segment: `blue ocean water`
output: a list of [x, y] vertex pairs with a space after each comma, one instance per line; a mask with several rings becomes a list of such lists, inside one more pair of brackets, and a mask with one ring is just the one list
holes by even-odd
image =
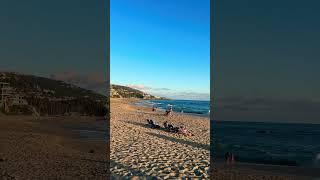
[[296, 166], [320, 167], [320, 124], [290, 124], [250, 122], [232, 122], [220, 121], [211, 123], [211, 130], [212, 144], [215, 144], [213, 154], [218, 158], [223, 158], [225, 153], [229, 151], [234, 153], [236, 161], [252, 163], [265, 164]]
[[158, 108], [164, 110], [166, 109], [168, 105], [172, 105], [173, 109], [174, 112], [185, 113], [209, 117], [210, 113], [210, 101], [206, 101], [188, 100], [145, 100], [137, 103], [137, 105], [148, 107], [150, 107], [150, 108], [154, 105]]

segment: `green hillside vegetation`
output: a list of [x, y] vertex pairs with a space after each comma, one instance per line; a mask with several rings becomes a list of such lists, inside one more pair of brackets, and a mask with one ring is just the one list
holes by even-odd
[[126, 86], [116, 85], [111, 85], [110, 97], [113, 98], [131, 98], [148, 99], [166, 99], [166, 98], [154, 96], [143, 92], [139, 90], [131, 88]]

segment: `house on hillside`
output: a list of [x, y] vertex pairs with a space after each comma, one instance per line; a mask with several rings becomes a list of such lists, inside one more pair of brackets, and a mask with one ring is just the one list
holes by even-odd
[[17, 94], [11, 86], [10, 88], [10, 84], [5, 82], [0, 82], [0, 109], [4, 108], [4, 109], [7, 113], [9, 110], [9, 106], [16, 105], [20, 106], [21, 105], [25, 105], [29, 104], [27, 102], [22, 95]]
[[14, 95], [10, 97], [10, 101], [11, 105], [28, 105], [27, 101], [25, 100], [23, 96], [19, 95]]
[[0, 82], [0, 105], [3, 106], [4, 104], [5, 99], [12, 94], [11, 93], [12, 88], [11, 88], [9, 83], [4, 82]]

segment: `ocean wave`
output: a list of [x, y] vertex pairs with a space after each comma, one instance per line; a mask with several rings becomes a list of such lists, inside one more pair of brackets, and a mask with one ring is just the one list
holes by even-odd
[[135, 104], [138, 105], [147, 107], [151, 107], [155, 104], [158, 109], [166, 110], [168, 106], [172, 106], [174, 112], [190, 114], [203, 116], [207, 116], [210, 114], [209, 109], [209, 101], [198, 101], [176, 100], [150, 100], [146, 101], [142, 101]]

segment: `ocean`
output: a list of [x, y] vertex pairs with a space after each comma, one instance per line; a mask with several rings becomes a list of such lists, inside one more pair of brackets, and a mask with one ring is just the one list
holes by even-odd
[[[297, 124], [281, 123], [259, 122], [222, 121], [211, 121], [211, 134], [213, 149], [212, 153], [216, 158], [223, 159], [226, 152], [233, 152], [236, 161], [240, 162], [262, 164], [277, 165], [294, 166], [313, 167], [320, 168], [320, 124]], [[172, 105], [175, 112], [181, 112], [189, 114], [209, 117], [210, 113], [210, 101], [175, 100], [147, 100], [138, 102], [137, 105], [151, 108], [154, 105], [163, 110], [165, 110], [168, 104]]]
[[136, 105], [152, 108], [154, 104], [158, 109], [164, 110], [162, 111], [166, 110], [166, 109], [168, 105], [172, 105], [174, 113], [175, 112], [184, 113], [194, 115], [209, 117], [210, 115], [210, 101], [187, 100], [186, 100], [144, 100], [136, 103]]
[[295, 124], [248, 122], [227, 122], [222, 121], [211, 123], [211, 135], [214, 146], [214, 156], [218, 158], [223, 158], [225, 153], [228, 151], [232, 152], [235, 156], [236, 161], [242, 162], [264, 164], [294, 166], [315, 167], [320, 168], [320, 125], [314, 124]]

